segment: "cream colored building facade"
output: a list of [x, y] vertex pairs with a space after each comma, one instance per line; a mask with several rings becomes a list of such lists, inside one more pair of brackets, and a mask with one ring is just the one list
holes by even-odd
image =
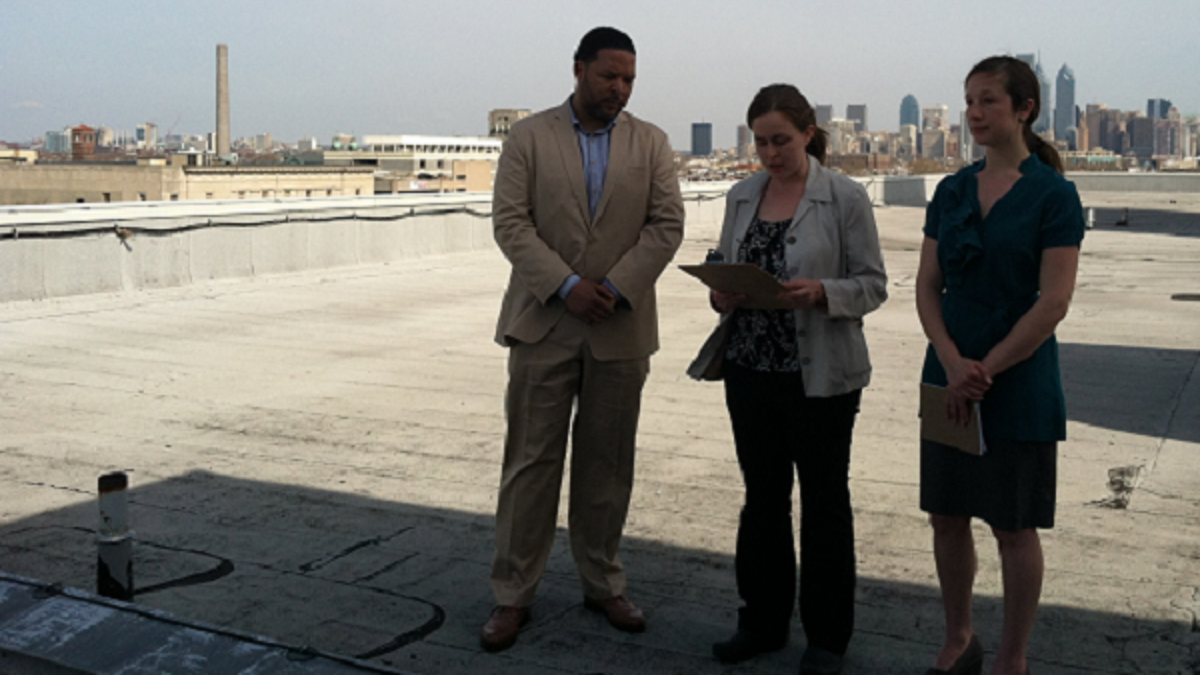
[[215, 167], [114, 164], [44, 164], [30, 165], [0, 166], [0, 205], [146, 201], [168, 201], [222, 199], [300, 198], [306, 197], [373, 195], [375, 190], [374, 171], [369, 168], [343, 167]]

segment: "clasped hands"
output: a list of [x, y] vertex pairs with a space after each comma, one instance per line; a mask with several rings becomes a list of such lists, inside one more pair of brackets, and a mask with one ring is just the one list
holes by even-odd
[[[824, 306], [828, 303], [824, 287], [820, 280], [803, 278], [785, 281], [781, 282], [786, 290], [780, 292], [778, 297], [784, 300], [793, 309], [803, 310]], [[724, 293], [713, 289], [710, 293], [710, 303], [713, 309], [721, 314], [727, 314], [739, 308], [747, 299], [746, 294]]]
[[943, 364], [947, 377], [946, 415], [948, 419], [958, 425], [966, 426], [969, 422], [971, 409], [974, 402], [981, 400], [992, 385], [992, 377], [987, 367], [980, 361], [959, 357], [948, 364]]
[[601, 283], [585, 279], [581, 279], [571, 290], [566, 299], [567, 311], [573, 316], [589, 325], [596, 325], [611, 317], [615, 310], [617, 299], [611, 290]]

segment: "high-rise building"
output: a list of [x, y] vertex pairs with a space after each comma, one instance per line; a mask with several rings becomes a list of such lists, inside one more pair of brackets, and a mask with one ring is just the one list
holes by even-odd
[[1155, 120], [1154, 156], [1181, 157], [1183, 141], [1182, 137], [1183, 131], [1182, 118], [1179, 112], [1175, 107], [1170, 107], [1164, 119]]
[[919, 151], [918, 138], [918, 127], [914, 124], [903, 124], [900, 128], [898, 141], [896, 149], [896, 155], [902, 159], [910, 160], [917, 156]]
[[922, 108], [922, 122], [921, 126], [922, 130], [933, 129], [949, 129], [948, 110], [948, 105], [936, 105], [934, 106], [927, 106]]
[[1155, 120], [1141, 115], [1126, 121], [1126, 130], [1128, 150], [1133, 153], [1140, 159], [1148, 159], [1154, 154], [1155, 144]]
[[1051, 129], [1050, 101], [1051, 91], [1051, 85], [1040, 65], [1040, 60], [1036, 54], [1018, 54], [1014, 57], [1028, 64], [1038, 79], [1041, 99], [1041, 106], [1038, 117], [1031, 126], [1034, 133], [1043, 133]]
[[316, 138], [310, 137], [306, 137], [298, 140], [297, 146], [297, 150], [303, 152], [310, 151], [314, 151], [318, 149], [318, 144]]
[[[1057, 74], [1056, 83], [1054, 118], [1054, 136], [1056, 140], [1066, 140], [1068, 136], [1068, 130], [1076, 125], [1075, 84], [1075, 77], [1073, 71], [1064, 63]], [[1049, 101], [1044, 101], [1042, 105], [1047, 105]]]
[[71, 131], [69, 128], [62, 131], [47, 131], [45, 135], [45, 152], [50, 153], [71, 153]]
[[136, 134], [137, 147], [141, 149], [151, 149], [157, 147], [158, 143], [158, 136], [157, 127], [154, 123], [146, 123], [137, 125]]
[[820, 126], [828, 124], [834, 117], [832, 105], [815, 105], [815, 112], [816, 124]]
[[920, 119], [921, 111], [917, 99], [910, 94], [905, 96], [901, 103], [900, 110], [900, 126], [911, 125], [918, 128], [921, 124]]
[[97, 146], [109, 147], [114, 145], [116, 139], [114, 130], [112, 128], [105, 126], [100, 126], [95, 129], [96, 141]]
[[868, 131], [867, 114], [867, 106], [864, 104], [851, 104], [847, 106], [846, 119], [854, 122], [856, 132], [863, 132]]
[[1040, 106], [1039, 115], [1032, 125], [1032, 129], [1035, 133], [1042, 134], [1052, 129], [1051, 116], [1051, 84], [1044, 72], [1039, 61], [1034, 68], [1039, 84], [1040, 90]]
[[712, 141], [712, 123], [693, 123], [692, 128], [692, 135], [691, 154], [694, 156], [706, 156], [711, 155], [713, 150]]
[[1148, 99], [1146, 115], [1153, 120], [1166, 119], [1169, 111], [1172, 106], [1171, 101], [1163, 99]]
[[950, 133], [948, 129], [940, 127], [931, 127], [923, 130], [921, 136], [922, 140], [920, 153], [922, 157], [932, 159], [942, 159], [947, 157], [947, 143]]
[[753, 137], [748, 125], [739, 125], [737, 128], [737, 143], [736, 147], [739, 160], [748, 160], [754, 152], [753, 147]]

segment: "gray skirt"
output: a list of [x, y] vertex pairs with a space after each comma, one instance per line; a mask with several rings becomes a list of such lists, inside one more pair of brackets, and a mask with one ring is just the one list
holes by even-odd
[[1033, 528], [1048, 529], [1053, 527], [1056, 501], [1056, 480], [1057, 446], [1056, 442], [988, 442], [987, 451], [983, 456], [975, 456], [935, 442], [922, 440], [920, 470], [920, 508], [930, 514], [975, 517], [1000, 530], [1011, 531]]

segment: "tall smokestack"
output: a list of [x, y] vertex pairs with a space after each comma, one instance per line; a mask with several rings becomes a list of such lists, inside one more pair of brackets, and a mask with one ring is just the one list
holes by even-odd
[[228, 71], [228, 46], [220, 43], [217, 47], [217, 110], [216, 153], [220, 157], [230, 154], [230, 121]]

